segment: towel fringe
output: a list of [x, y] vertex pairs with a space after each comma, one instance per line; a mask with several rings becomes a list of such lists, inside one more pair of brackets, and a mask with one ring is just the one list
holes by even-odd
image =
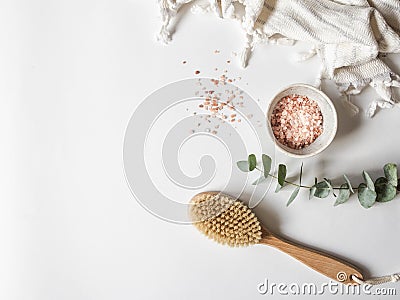
[[349, 94], [342, 94], [341, 100], [344, 107], [347, 108], [350, 115], [353, 116], [357, 115], [359, 112], [359, 107], [352, 103], [351, 100], [351, 95]]
[[[315, 86], [320, 89], [322, 84], [323, 79], [329, 79], [335, 82], [342, 96], [342, 102], [354, 116], [359, 113], [359, 108], [351, 102], [351, 95], [359, 94], [365, 87], [369, 85], [374, 88], [380, 98], [375, 100], [370, 103], [366, 113], [368, 117], [373, 117], [378, 108], [384, 109], [396, 106], [400, 107], [400, 104], [393, 94], [392, 88], [400, 88], [400, 77], [383, 64], [373, 64], [370, 67], [375, 75], [377, 70], [383, 72], [390, 71], [390, 73], [386, 73], [370, 78], [362, 78], [370, 74], [365, 66], [360, 67], [357, 65], [344, 65], [352, 69], [342, 71], [339, 77], [327, 69], [326, 57], [321, 52], [321, 45], [314, 45], [309, 51], [301, 52], [297, 54], [296, 60], [300, 62], [308, 60], [317, 55], [321, 57], [323, 61], [320, 73], [316, 79]], [[233, 0], [226, 0], [222, 1], [210, 0], [206, 4], [195, 3], [191, 9], [192, 13], [204, 13], [213, 12], [224, 18], [234, 17], [239, 20], [243, 29], [246, 34], [246, 44], [240, 56], [240, 61], [243, 68], [247, 67], [248, 63], [256, 44], [266, 42], [289, 46], [295, 45], [296, 41], [277, 33], [264, 31], [259, 19], [255, 22], [258, 12], [258, 6], [251, 10], [246, 10], [245, 15], [241, 18], [235, 14]], [[170, 42], [172, 33], [168, 26], [182, 5], [191, 1], [185, 0], [158, 0], [162, 18], [162, 27], [156, 38], [165, 44]], [[244, 0], [238, 0], [245, 5], [250, 5]]]
[[298, 52], [296, 56], [296, 60], [297, 62], [301, 62], [306, 61], [310, 59], [316, 55], [317, 55], [317, 49], [314, 45], [309, 51], [305, 52]]

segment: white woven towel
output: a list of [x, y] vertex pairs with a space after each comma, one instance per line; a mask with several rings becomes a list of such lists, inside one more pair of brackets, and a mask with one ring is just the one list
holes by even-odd
[[[399, 102], [394, 98], [392, 88], [400, 86], [400, 77], [391, 70], [379, 57], [379, 53], [400, 53], [400, 0], [239, 0], [246, 8], [245, 14], [241, 21], [247, 37], [247, 43], [242, 55], [242, 63], [245, 67], [253, 49], [258, 42], [273, 41], [286, 44], [292, 44], [298, 40], [307, 42], [313, 45], [311, 51], [300, 56], [302, 60], [306, 59], [318, 54], [322, 61], [323, 68], [320, 77], [334, 80], [340, 91], [344, 96], [345, 102], [353, 112], [359, 111], [350, 101], [350, 96], [359, 93], [368, 85], [372, 86], [377, 92], [380, 98], [372, 102], [367, 112], [368, 116], [373, 116], [377, 107], [386, 108], [392, 107]], [[222, 18], [235, 17], [234, 0], [209, 0], [208, 5]], [[170, 8], [172, 2], [175, 6], [175, 10], [162, 9], [164, 24], [161, 35], [169, 36], [167, 24], [181, 3], [192, 2], [189, 0], [159, 0], [163, 7], [167, 2]]]

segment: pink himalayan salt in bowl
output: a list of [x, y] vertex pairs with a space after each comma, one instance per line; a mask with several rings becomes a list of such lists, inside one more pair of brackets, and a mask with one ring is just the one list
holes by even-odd
[[[277, 94], [270, 103], [267, 112], [267, 116], [268, 130], [271, 137], [275, 142], [277, 148], [289, 156], [301, 158], [310, 157], [320, 153], [330, 145], [336, 135], [337, 129], [337, 112], [332, 102], [326, 94], [312, 86], [304, 84], [295, 84], [286, 88]], [[295, 149], [287, 144], [281, 142], [276, 138], [271, 121], [276, 118], [273, 114], [277, 106], [283, 98], [292, 96], [294, 95], [304, 96], [311, 100], [316, 102], [322, 114], [322, 131], [312, 143], [300, 149]]]

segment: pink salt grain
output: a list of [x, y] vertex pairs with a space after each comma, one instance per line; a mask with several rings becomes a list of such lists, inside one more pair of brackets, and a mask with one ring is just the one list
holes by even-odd
[[[205, 110], [209, 112], [212, 118], [220, 118], [223, 123], [227, 122], [234, 123], [240, 123], [243, 121], [237, 118], [237, 107], [244, 107], [244, 96], [240, 96], [241, 102], [237, 102], [236, 99], [237, 98], [244, 93], [240, 92], [238, 87], [233, 87], [228, 84], [236, 80], [231, 78], [230, 79], [227, 75], [223, 74], [217, 79], [210, 79], [211, 83], [215, 86], [220, 87], [226, 86], [225, 93], [219, 93], [214, 90], [207, 90], [206, 86], [202, 87], [202, 85], [199, 81], [199, 87], [204, 95], [200, 95], [199, 91], [196, 92], [196, 96], [202, 97], [202, 102], [197, 106], [201, 109]], [[211, 121], [206, 118], [209, 123], [211, 123]]]
[[323, 117], [320, 108], [316, 102], [305, 96], [295, 95], [290, 95], [283, 98], [276, 104], [270, 121], [273, 133], [278, 142], [292, 149], [302, 149], [312, 144], [323, 132]]

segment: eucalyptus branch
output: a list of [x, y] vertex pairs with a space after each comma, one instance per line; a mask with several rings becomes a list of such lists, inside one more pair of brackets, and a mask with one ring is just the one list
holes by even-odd
[[[286, 180], [284, 180], [284, 182], [290, 185], [296, 186], [297, 187], [310, 189], [312, 187], [308, 186], [301, 185], [291, 182], [290, 182]], [[274, 179], [278, 179], [278, 176], [276, 176], [272, 174], [268, 174], [268, 176], [274, 178]], [[264, 171], [259, 168], [259, 167], [255, 168], [261, 172], [262, 172]]]
[[[325, 178], [320, 183], [316, 177], [315, 182], [312, 186], [302, 184], [303, 163], [300, 170], [299, 183], [292, 182], [286, 179], [287, 171], [287, 167], [283, 164], [279, 164], [278, 171], [278, 175], [274, 175], [271, 171], [272, 163], [272, 159], [266, 154], [262, 154], [262, 168], [258, 167], [257, 163], [257, 159], [254, 154], [250, 154], [247, 161], [241, 161], [237, 162], [238, 168], [244, 172], [251, 172], [255, 170], [259, 171], [263, 175], [252, 185], [257, 185], [263, 182], [269, 177], [276, 179], [278, 182], [275, 192], [279, 192], [284, 186], [289, 185], [296, 187], [290, 197], [287, 206], [289, 206], [297, 197], [300, 189], [308, 189], [310, 192], [310, 199], [314, 197], [319, 198], [326, 198], [332, 193], [336, 199], [335, 206], [342, 204], [348, 201], [351, 195], [357, 193], [360, 204], [365, 208], [370, 208], [377, 202], [387, 202], [392, 201], [400, 190], [400, 180], [398, 177], [396, 164], [389, 163], [384, 166], [384, 171], [385, 177], [380, 177], [374, 182], [366, 171], [362, 171], [364, 182], [357, 187], [353, 187], [348, 177], [343, 174], [344, 182], [340, 187], [336, 186], [332, 186], [331, 180]], [[339, 191], [337, 196], [334, 191]]]

